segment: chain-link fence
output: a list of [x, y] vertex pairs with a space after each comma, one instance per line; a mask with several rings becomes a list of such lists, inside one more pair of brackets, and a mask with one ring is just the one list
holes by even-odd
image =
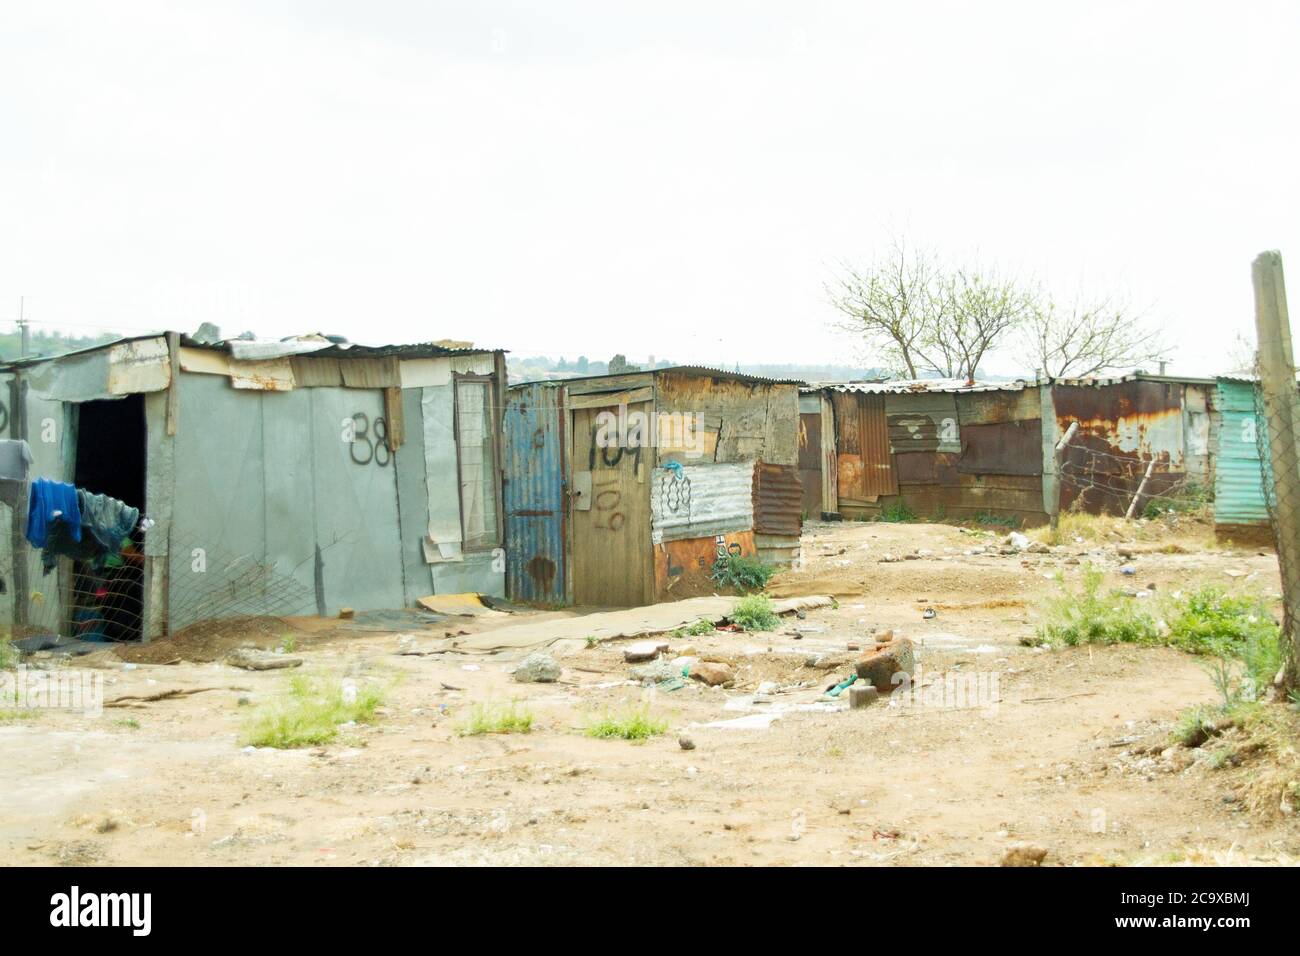
[[[20, 534], [12, 535], [0, 558], [0, 633], [7, 633], [23, 650], [34, 650], [70, 639], [94, 642], [138, 642], [153, 627], [151, 637], [166, 636], [200, 623], [317, 613], [313, 582], [315, 554], [295, 561], [270, 561], [261, 556], [172, 541], [171, 555], [154, 569], [167, 578], [148, 622], [145, 609], [146, 565], [142, 536], [137, 532], [118, 554], [92, 561], [51, 554], [33, 546]], [[0, 508], [12, 522], [13, 508]]]
[[1276, 252], [1260, 254], [1253, 266], [1258, 340], [1256, 359], [1256, 440], [1258, 445], [1264, 498], [1277, 550], [1282, 586], [1284, 649], [1286, 653], [1288, 686], [1294, 688], [1300, 685], [1295, 646], [1300, 596], [1300, 458], [1297, 454], [1297, 428], [1300, 424], [1300, 392], [1296, 384], [1294, 360], [1280, 256]]

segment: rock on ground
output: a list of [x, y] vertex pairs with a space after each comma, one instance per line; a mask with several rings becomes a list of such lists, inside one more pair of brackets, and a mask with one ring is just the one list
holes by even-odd
[[657, 683], [682, 676], [682, 667], [672, 661], [661, 658], [650, 662], [633, 667], [629, 670], [631, 678], [643, 684]]
[[1003, 855], [1000, 865], [1004, 867], [1036, 867], [1041, 865], [1047, 854], [1047, 850], [1040, 846], [1024, 842], [1011, 844]]
[[627, 646], [624, 650], [624, 660], [628, 663], [637, 663], [652, 660], [669, 649], [669, 644], [665, 641], [642, 641]]
[[238, 648], [228, 654], [225, 660], [227, 664], [247, 670], [259, 671], [297, 667], [302, 665], [303, 659], [280, 654], [271, 653], [251, 648]]
[[561, 668], [554, 658], [543, 652], [535, 652], [524, 658], [513, 671], [514, 680], [521, 682], [535, 682], [544, 683], [555, 682], [560, 676]]
[[708, 662], [702, 661], [692, 665], [689, 676], [709, 686], [717, 686], [732, 682], [735, 678], [732, 669], [728, 664], [717, 662]]
[[910, 676], [914, 673], [915, 661], [914, 646], [909, 638], [897, 638], [886, 642], [878, 643], [859, 658], [856, 665], [857, 675], [882, 693], [889, 693], [896, 686], [893, 678], [896, 673], [903, 672]]

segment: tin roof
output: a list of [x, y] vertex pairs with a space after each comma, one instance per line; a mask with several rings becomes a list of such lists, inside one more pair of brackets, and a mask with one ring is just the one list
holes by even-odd
[[838, 382], [806, 383], [801, 390], [805, 392], [812, 392], [826, 390], [844, 393], [887, 394], [951, 393], [966, 393], [1000, 391], [1022, 391], [1039, 383], [1020, 379], [1009, 381], [987, 381], [970, 383], [963, 379], [918, 379], [914, 380], [895, 380], [879, 382]]
[[[285, 355], [293, 354], [337, 358], [377, 358], [382, 357], [421, 358], [490, 353], [503, 350], [474, 346], [454, 347], [432, 343], [392, 344], [373, 346], [337, 341], [319, 334], [293, 336], [278, 340], [228, 339], [215, 342], [206, 342], [193, 338], [187, 333], [178, 333], [181, 346], [220, 352], [234, 355], [244, 345], [251, 346], [266, 345], [268, 353], [274, 353], [279, 346]], [[116, 339], [109, 342], [70, 352], [0, 361], [0, 368], [20, 368], [101, 351], [125, 343], [157, 338], [171, 333], [166, 330]]]
[[510, 388], [537, 384], [556, 387], [576, 382], [591, 382], [603, 379], [625, 378], [638, 375], [659, 375], [668, 373], [689, 375], [760, 384], [776, 384], [803, 385], [802, 381], [795, 379], [779, 379], [754, 375], [705, 366], [693, 365], [676, 365], [650, 369], [639, 369], [631, 371], [518, 382], [510, 384]]

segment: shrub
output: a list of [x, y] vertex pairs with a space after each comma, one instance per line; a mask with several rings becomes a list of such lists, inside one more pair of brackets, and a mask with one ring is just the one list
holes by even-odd
[[756, 559], [735, 554], [729, 554], [716, 562], [713, 568], [712, 577], [719, 586], [725, 588], [733, 588], [745, 593], [763, 590], [774, 573], [775, 568]]
[[1236, 654], [1252, 643], [1258, 652], [1262, 644], [1276, 645], [1277, 626], [1267, 608], [1259, 598], [1230, 595], [1218, 587], [1207, 585], [1190, 592], [1169, 607], [1167, 614], [1169, 625], [1169, 642], [1191, 652], [1201, 654]]
[[729, 616], [730, 621], [749, 631], [773, 631], [779, 622], [779, 618], [773, 609], [772, 601], [766, 595], [750, 595], [739, 600]]
[[1073, 646], [1086, 643], [1114, 644], [1121, 643], [1154, 644], [1160, 640], [1157, 622], [1132, 600], [1117, 592], [1102, 590], [1103, 572], [1092, 564], [1083, 566], [1082, 591], [1076, 595], [1067, 588], [1063, 578], [1058, 575], [1060, 593], [1047, 599], [1043, 607], [1043, 621], [1038, 630], [1039, 638], [1047, 642]]

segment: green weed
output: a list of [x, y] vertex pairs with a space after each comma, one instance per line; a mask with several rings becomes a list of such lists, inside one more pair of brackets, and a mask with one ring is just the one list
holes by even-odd
[[691, 624], [677, 629], [671, 632], [670, 637], [675, 638], [680, 638], [712, 634], [715, 630], [715, 624], [711, 621], [707, 619], [699, 619]]
[[1102, 591], [1103, 571], [1090, 563], [1083, 567], [1082, 591], [1075, 593], [1068, 589], [1062, 576], [1058, 575], [1059, 593], [1046, 599], [1043, 605], [1043, 622], [1038, 629], [1038, 638], [1044, 642], [1071, 646], [1089, 643], [1109, 644], [1120, 643], [1155, 644], [1161, 639], [1155, 619], [1131, 599], [1116, 591]]
[[739, 600], [729, 616], [730, 621], [749, 631], [770, 631], [776, 629], [780, 619], [773, 609], [772, 601], [765, 595], [750, 595]]
[[722, 588], [733, 588], [743, 593], [749, 593], [763, 590], [774, 573], [775, 568], [756, 559], [735, 554], [730, 554], [714, 563], [711, 577]]
[[529, 733], [534, 722], [534, 715], [528, 710], [513, 701], [507, 704], [482, 703], [473, 705], [467, 719], [456, 728], [460, 736], [471, 736], [484, 734]]
[[296, 675], [290, 679], [287, 694], [258, 708], [245, 725], [242, 740], [245, 745], [285, 749], [326, 743], [334, 739], [340, 725], [348, 723], [369, 723], [375, 720], [375, 710], [383, 703], [383, 691], [377, 686], [345, 686], [336, 679]]
[[612, 739], [641, 740], [662, 734], [667, 730], [668, 720], [651, 716], [648, 707], [630, 707], [618, 715], [609, 713], [593, 718], [588, 724], [585, 731], [588, 736], [600, 739]]
[[900, 502], [882, 507], [879, 517], [880, 521], [895, 523], [904, 523], [916, 521], [918, 516], [913, 510], [904, 503]]

